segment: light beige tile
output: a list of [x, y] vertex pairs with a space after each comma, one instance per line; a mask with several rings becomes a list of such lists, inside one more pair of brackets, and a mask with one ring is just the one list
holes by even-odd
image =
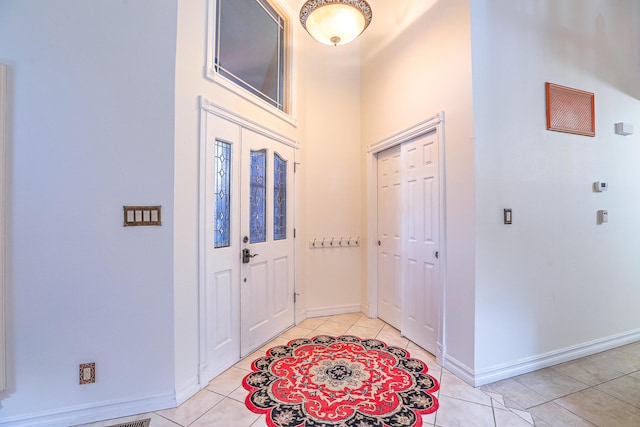
[[239, 402], [244, 404], [249, 393], [243, 386], [240, 386], [230, 393], [227, 397], [231, 398]]
[[547, 398], [547, 400], [552, 400], [584, 389], [589, 386], [563, 374], [551, 368], [547, 368], [515, 377], [513, 379], [523, 385], [533, 390], [539, 394]]
[[184, 426], [188, 426], [225, 398], [225, 397], [206, 389], [199, 392], [177, 408], [158, 411], [156, 413], [161, 416]]
[[361, 316], [355, 323], [354, 325], [356, 326], [360, 326], [369, 328], [376, 329], [379, 331], [384, 327], [386, 323], [381, 320], [377, 318], [370, 318], [365, 316]]
[[632, 427], [640, 426], [640, 410], [605, 393], [594, 388], [590, 388], [553, 401], [575, 414], [599, 426]]
[[249, 373], [241, 368], [232, 367], [215, 378], [207, 385], [206, 389], [224, 396], [228, 395], [236, 389], [242, 386], [242, 379]]
[[339, 323], [344, 323], [350, 325], [352, 325], [362, 317], [362, 314], [358, 312], [359, 313], [351, 313], [335, 315], [330, 317], [329, 321]]
[[509, 409], [526, 410], [525, 409], [521, 404], [517, 403], [514, 401], [503, 397], [505, 404], [504, 402], [505, 407], [506, 407]]
[[495, 423], [495, 427], [531, 427], [533, 424], [533, 419], [531, 423], [526, 421], [522, 418], [516, 414], [508, 410], [494, 409]]
[[400, 335], [400, 330], [399, 330], [392, 326], [388, 324], [385, 324], [382, 329], [384, 331], [386, 331]]
[[631, 354], [614, 349], [593, 355], [588, 357], [589, 359], [606, 365], [611, 368], [626, 374], [640, 370], [640, 357], [637, 357]]
[[151, 418], [150, 427], [180, 427], [180, 425], [172, 421], [154, 413], [144, 415], [141, 419]]
[[493, 412], [491, 407], [453, 398], [446, 396], [442, 396], [439, 400], [440, 406], [436, 414], [435, 425], [441, 427], [465, 427], [469, 426], [478, 427], [495, 427]]
[[[510, 408], [515, 407], [518, 409], [527, 409], [533, 406], [539, 405], [548, 401], [548, 399], [513, 379], [506, 379], [486, 385], [494, 392], [502, 395], [504, 398], [506, 406]], [[514, 402], [517, 406], [510, 405], [510, 401]]]
[[640, 379], [639, 379], [629, 375], [596, 386], [597, 389], [617, 398], [638, 408], [640, 408]]
[[347, 335], [353, 335], [365, 339], [371, 339], [375, 338], [378, 333], [377, 329], [373, 329], [359, 326], [351, 326], [346, 332]]
[[[488, 391], [484, 391], [493, 401], [503, 406], [505, 405], [503, 396], [497, 393], [490, 392]], [[482, 391], [483, 391], [482, 388], [478, 388]]]
[[443, 372], [440, 383], [440, 397], [445, 396], [451, 397], [466, 401], [485, 405], [486, 406], [491, 406], [491, 398], [483, 392], [469, 385], [449, 372]]
[[298, 338], [302, 338], [309, 334], [314, 329], [309, 329], [297, 326], [296, 326], [289, 329], [283, 333], [278, 337], [282, 338], [286, 338], [290, 340], [296, 339]]
[[377, 339], [384, 342], [389, 346], [393, 346], [405, 349], [407, 348], [409, 341], [407, 338], [404, 338], [395, 333], [386, 331], [382, 331], [376, 336], [376, 340]]
[[552, 369], [560, 372], [579, 381], [592, 386], [599, 384], [624, 375], [624, 374], [611, 368], [606, 365], [587, 358], [583, 358], [553, 366]]
[[559, 427], [593, 427], [593, 424], [585, 420], [559, 405], [553, 402], [547, 402], [547, 403], [531, 408], [530, 412], [533, 414], [537, 427], [540, 423], [537, 420], [542, 420], [547, 424]]
[[257, 421], [260, 416], [264, 417], [264, 415], [256, 414], [252, 412], [243, 404], [229, 398], [226, 398], [206, 413], [191, 425], [191, 427], [211, 427], [250, 426]]
[[307, 318], [299, 324], [296, 326], [303, 328], [312, 330], [315, 329], [326, 321], [326, 319], [322, 318]]
[[[555, 427], [553, 426], [552, 426], [540, 418], [534, 417], [535, 425], [537, 427]], [[563, 427], [561, 426], [555, 426], [558, 427]], [[568, 425], [567, 427], [569, 427]]]
[[533, 426], [534, 422], [531, 412], [514, 409], [510, 409], [510, 411], [517, 415], [521, 418]]
[[266, 422], [266, 415], [260, 415], [258, 419], [252, 424], [251, 423], [251, 427], [269, 427]]
[[619, 347], [616, 349], [622, 352], [630, 354], [637, 357], [640, 357], [640, 341], [623, 346]]
[[334, 336], [339, 336], [344, 334], [348, 330], [350, 326], [346, 324], [342, 323], [336, 323], [329, 320], [318, 327], [315, 331], [320, 333], [329, 335]]

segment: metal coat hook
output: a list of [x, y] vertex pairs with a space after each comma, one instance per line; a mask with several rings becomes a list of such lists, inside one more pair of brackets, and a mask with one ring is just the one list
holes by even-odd
[[315, 237], [312, 244], [313, 247], [315, 247], [316, 239]]
[[335, 238], [333, 236], [330, 243], [330, 246], [333, 246], [333, 243]]
[[356, 246], [358, 246], [360, 237], [357, 237], [356, 242], [355, 241]]
[[324, 248], [325, 244], [325, 239], [327, 238], [323, 238], [321, 246], [322, 245]]

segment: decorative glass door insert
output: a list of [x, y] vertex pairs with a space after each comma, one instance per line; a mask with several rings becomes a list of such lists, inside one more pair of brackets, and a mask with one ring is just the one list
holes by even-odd
[[266, 241], [266, 160], [267, 154], [266, 150], [261, 150], [255, 151], [251, 150], [250, 191], [250, 243], [258, 243]]
[[214, 191], [215, 195], [214, 210], [214, 248], [228, 247], [230, 243], [231, 197], [231, 144], [220, 141], [215, 141], [215, 180]]
[[287, 217], [286, 213], [287, 209], [287, 161], [282, 158], [278, 153], [274, 153], [274, 240], [279, 240], [286, 239]]

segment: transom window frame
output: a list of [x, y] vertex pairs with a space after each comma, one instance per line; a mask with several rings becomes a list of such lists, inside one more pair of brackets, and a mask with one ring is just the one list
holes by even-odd
[[262, 0], [268, 3], [285, 21], [283, 46], [284, 50], [283, 69], [284, 73], [283, 86], [283, 101], [284, 109], [281, 110], [219, 73], [216, 64], [216, 45], [218, 0], [208, 0], [208, 25], [206, 71], [206, 77], [219, 85], [233, 92], [268, 112], [280, 118], [293, 126], [297, 128], [296, 106], [294, 90], [296, 79], [293, 57], [293, 47], [297, 42], [297, 32], [293, 27], [296, 15], [289, 5], [283, 0]]

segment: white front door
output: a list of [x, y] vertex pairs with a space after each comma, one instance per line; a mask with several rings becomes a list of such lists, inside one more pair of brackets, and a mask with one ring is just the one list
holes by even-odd
[[402, 293], [401, 270], [402, 265], [401, 258], [402, 243], [401, 239], [402, 217], [399, 213], [402, 198], [401, 185], [401, 149], [399, 145], [379, 153], [377, 158], [378, 174], [378, 247], [377, 251], [378, 273], [378, 317], [398, 329], [401, 329]]
[[[201, 250], [201, 328], [202, 354], [201, 381], [205, 383], [272, 338], [294, 324], [294, 296], [293, 185], [294, 148], [212, 114], [206, 114], [202, 154], [201, 198], [203, 202], [201, 228], [203, 236]], [[243, 258], [243, 250], [251, 251]]]
[[401, 330], [403, 335], [433, 354], [437, 354], [438, 324], [440, 313], [440, 269], [439, 265], [440, 221], [439, 146], [437, 131], [435, 131], [403, 144], [401, 154], [402, 164], [403, 201], [401, 210], [403, 219], [402, 237], [403, 241], [403, 255], [404, 293]]
[[241, 197], [243, 206], [241, 218], [242, 247], [245, 252], [241, 272], [241, 355], [245, 356], [292, 325], [294, 321], [294, 279], [293, 208], [292, 197], [293, 193], [294, 149], [251, 131], [243, 128], [242, 139], [242, 167], [243, 175]]

